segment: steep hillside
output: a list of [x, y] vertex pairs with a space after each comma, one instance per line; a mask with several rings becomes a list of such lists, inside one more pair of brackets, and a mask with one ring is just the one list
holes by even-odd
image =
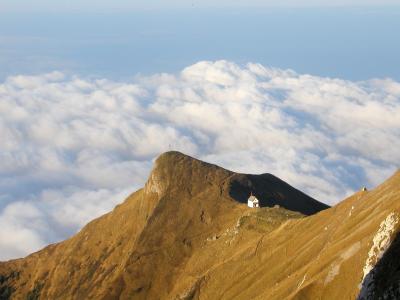
[[233, 298], [248, 299], [356, 299], [359, 292], [359, 287], [364, 275], [364, 270], [369, 270], [377, 261], [381, 252], [398, 231], [398, 217], [400, 205], [400, 194], [399, 190], [400, 176], [398, 172], [389, 180], [371, 192], [360, 192], [345, 200], [337, 206], [312, 216], [287, 222], [277, 229], [264, 236], [260, 236], [257, 243], [253, 243], [249, 251], [239, 254], [236, 259], [225, 263], [208, 274], [208, 280], [204, 282], [200, 288], [202, 297], [209, 298], [229, 299]]
[[[356, 299], [364, 274], [373, 268], [392, 238], [398, 231], [400, 172], [371, 192], [359, 192], [330, 209], [270, 174], [256, 175], [237, 174], [213, 165], [202, 162], [177, 152], [169, 152], [159, 156], [144, 188], [134, 193], [122, 204], [109, 213], [91, 222], [71, 239], [48, 247], [23, 259], [0, 263], [0, 299], [233, 299]], [[252, 209], [243, 204], [250, 192], [254, 193], [266, 208]]]

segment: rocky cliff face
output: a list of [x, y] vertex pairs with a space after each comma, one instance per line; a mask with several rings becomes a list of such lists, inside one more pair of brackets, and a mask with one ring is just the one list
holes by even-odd
[[[365, 270], [375, 269], [381, 257], [388, 253], [398, 230], [396, 219], [400, 207], [399, 172], [375, 190], [359, 192], [331, 208], [311, 198], [270, 174], [256, 175], [238, 174], [176, 152], [168, 152], [158, 158], [144, 188], [134, 193], [111, 212], [91, 222], [72, 238], [46, 248], [23, 259], [0, 263], [0, 299], [112, 299], [354, 299], [358, 297]], [[251, 191], [260, 199], [263, 209], [251, 209], [244, 204]]]

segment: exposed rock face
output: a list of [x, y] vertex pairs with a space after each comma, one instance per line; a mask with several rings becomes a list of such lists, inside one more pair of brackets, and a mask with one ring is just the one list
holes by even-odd
[[362, 275], [364, 280], [390, 245], [391, 242], [394, 236], [395, 231], [397, 231], [397, 225], [399, 221], [399, 217], [398, 213], [392, 212], [384, 219], [380, 225], [379, 229], [373, 239], [373, 245], [368, 253], [368, 257], [365, 265], [363, 270], [364, 274]]
[[359, 296], [359, 300], [382, 299], [400, 299], [400, 262], [399, 258], [400, 248], [400, 234], [397, 234], [392, 242], [381, 258], [367, 276], [364, 281]]
[[[388, 277], [385, 273], [393, 270], [393, 265], [396, 264], [399, 266], [395, 269], [397, 273], [397, 280], [399, 280], [400, 273], [398, 269], [400, 265], [397, 261], [399, 257], [393, 258], [393, 253], [395, 248], [399, 249], [398, 235], [395, 234], [399, 232], [399, 213], [395, 212], [391, 212], [381, 223], [379, 229], [373, 239], [371, 248], [363, 270], [363, 281], [361, 287], [361, 291], [358, 298], [359, 300], [378, 299], [399, 299], [400, 293], [400, 281], [396, 282], [393, 282], [393, 278]], [[380, 261], [387, 251], [395, 238], [397, 239], [389, 252], [384, 259]], [[382, 282], [382, 277], [387, 277], [386, 282]], [[382, 289], [382, 285], [387, 286], [387, 289]], [[392, 282], [392, 285], [388, 286], [387, 282]]]
[[[270, 174], [256, 175], [237, 174], [214, 165], [203, 162], [177, 152], [168, 152], [158, 158], [144, 188], [134, 193], [111, 212], [91, 222], [72, 238], [46, 248], [23, 259], [0, 263], [0, 299], [117, 299], [356, 299], [359, 294], [359, 283], [363, 279], [366, 263], [379, 273], [377, 267], [391, 251], [390, 241], [398, 232], [398, 213], [400, 206], [400, 172], [378, 187], [368, 192], [359, 192], [331, 208], [309, 197]], [[255, 210], [244, 205], [251, 190], [265, 207]], [[388, 248], [380, 261], [378, 253]], [[376, 283], [381, 276], [374, 276]]]

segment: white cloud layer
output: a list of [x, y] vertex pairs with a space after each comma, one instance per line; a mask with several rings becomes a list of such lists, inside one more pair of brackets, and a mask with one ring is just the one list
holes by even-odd
[[155, 156], [170, 149], [178, 150], [236, 171], [251, 173], [271, 172], [322, 201], [333, 204], [363, 185], [371, 187], [381, 182], [397, 168], [400, 156], [400, 83], [389, 79], [377, 79], [361, 82], [355, 82], [298, 74], [293, 71], [267, 68], [257, 64], [242, 66], [226, 61], [200, 62], [185, 69], [178, 74], [159, 74], [149, 77], [139, 77], [131, 82], [120, 82], [73, 77], [57, 72], [36, 76], [16, 76], [7, 78], [0, 87], [0, 260], [22, 256], [47, 244], [68, 237], [93, 218], [108, 211], [128, 194], [144, 184]]

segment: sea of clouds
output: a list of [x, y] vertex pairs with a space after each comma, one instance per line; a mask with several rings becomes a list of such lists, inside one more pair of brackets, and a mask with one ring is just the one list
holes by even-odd
[[110, 210], [130, 193], [143, 185], [150, 171], [154, 158], [164, 151], [177, 150], [236, 171], [251, 173], [272, 173], [323, 202], [334, 204], [363, 186], [373, 187], [381, 182], [400, 166], [400, 83], [389, 79], [379, 79], [357, 82], [299, 74], [292, 71], [266, 67], [252, 63], [242, 66], [226, 61], [204, 62], [187, 67], [178, 74], [157, 74], [145, 77], [137, 77], [128, 83], [104, 79], [88, 79], [56, 72], [35, 76], [11, 76], [0, 84], [0, 260], [18, 257], [39, 249], [47, 244], [61, 240], [76, 232], [88, 221]]

